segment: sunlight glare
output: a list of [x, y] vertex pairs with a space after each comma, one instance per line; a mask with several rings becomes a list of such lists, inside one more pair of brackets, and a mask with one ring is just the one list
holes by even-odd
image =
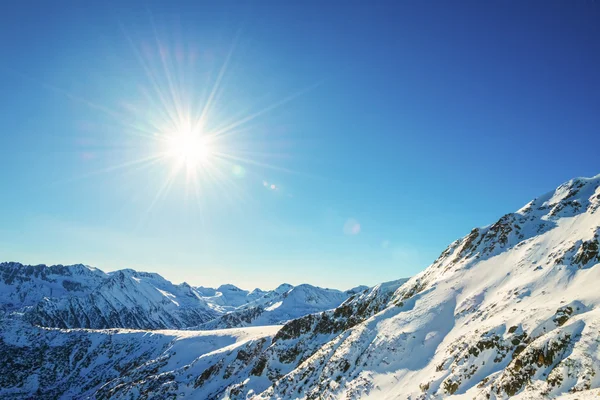
[[173, 159], [179, 164], [183, 164], [190, 168], [198, 167], [207, 164], [211, 155], [210, 147], [206, 140], [202, 135], [187, 131], [181, 131], [167, 137], [167, 153], [169, 157]]
[[[256, 171], [251, 170], [250, 165], [260, 171], [265, 168], [288, 172], [294, 172], [263, 161], [263, 157], [282, 157], [280, 153], [260, 152], [255, 149], [265, 147], [259, 141], [260, 135], [253, 135], [255, 127], [249, 126], [251, 122], [284, 105], [316, 87], [319, 83], [310, 86], [291, 95], [253, 111], [255, 106], [243, 106], [240, 111], [224, 113], [217, 105], [223, 102], [222, 98], [230, 61], [236, 47], [239, 35], [235, 38], [220, 67], [208, 59], [197, 63], [195, 44], [191, 44], [189, 57], [171, 57], [168, 42], [160, 39], [155, 31], [155, 45], [144, 42], [138, 46], [125, 28], [121, 27], [136, 58], [148, 81], [139, 81], [139, 98], [123, 100], [122, 109], [112, 110], [72, 95], [57, 88], [51, 88], [106, 114], [126, 133], [136, 139], [135, 146], [144, 152], [141, 156], [100, 170], [85, 176], [119, 170], [156, 170], [156, 165], [161, 167], [164, 180], [151, 200], [145, 215], [149, 215], [154, 206], [173, 188], [179, 184], [185, 189], [186, 198], [191, 193], [200, 208], [204, 208], [203, 202], [207, 195], [214, 193], [230, 204], [240, 204], [248, 201], [247, 193], [243, 192], [248, 185], [240, 184], [256, 178]], [[279, 186], [264, 182], [264, 186], [274, 191], [279, 190]], [[92, 156], [85, 154], [86, 160]]]

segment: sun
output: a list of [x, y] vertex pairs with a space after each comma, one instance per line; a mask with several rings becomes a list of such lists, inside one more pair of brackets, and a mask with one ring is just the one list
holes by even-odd
[[[146, 170], [155, 172], [163, 179], [151, 180], [156, 186], [156, 194], [150, 199], [146, 214], [174, 188], [193, 196], [201, 210], [205, 207], [204, 200], [214, 194], [231, 205], [247, 202], [245, 191], [252, 185], [261, 186], [263, 180], [259, 175], [267, 173], [267, 169], [288, 172], [294, 172], [269, 162], [268, 158], [283, 159], [281, 151], [273, 152], [268, 149], [270, 142], [262, 142], [263, 132], [258, 132], [251, 122], [288, 103], [318, 86], [319, 82], [258, 108], [238, 101], [233, 102], [239, 109], [231, 110], [224, 108], [225, 77], [238, 41], [236, 37], [220, 66], [211, 61], [212, 57], [198, 57], [201, 52], [193, 43], [184, 46], [156, 36], [156, 45], [144, 41], [139, 47], [125, 31], [128, 41], [147, 80], [139, 81], [135, 99], [121, 99], [119, 108], [114, 109], [66, 94], [107, 115], [128, 136], [125, 141], [129, 159], [90, 174], [120, 170], [137, 171]], [[270, 191], [278, 189], [275, 184], [269, 184]], [[241, 97], [251, 99], [251, 95]], [[189, 47], [189, 52], [182, 50]]]
[[182, 130], [167, 136], [166, 141], [166, 155], [179, 165], [184, 165], [188, 168], [197, 168], [209, 163], [212, 153], [211, 146], [202, 134], [186, 130]]

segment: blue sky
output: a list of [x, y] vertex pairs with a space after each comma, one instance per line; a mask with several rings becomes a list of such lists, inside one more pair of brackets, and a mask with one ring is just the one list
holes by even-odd
[[[0, 180], [3, 189], [0, 198], [0, 258], [28, 263], [84, 263], [108, 270], [131, 268], [159, 272], [170, 280], [208, 286], [228, 282], [247, 288], [306, 282], [329, 287], [345, 288], [411, 276], [430, 264], [450, 242], [468, 233], [472, 227], [486, 225], [568, 179], [599, 174], [598, 151], [600, 143], [600, 6], [592, 2], [344, 2], [226, 2], [89, 3], [64, 1], [51, 6], [49, 2], [22, 2], [6, 6], [0, 19]], [[160, 151], [161, 123], [168, 120], [168, 110], [179, 110], [185, 119], [189, 104], [200, 110], [219, 80], [204, 130], [208, 133], [241, 121], [220, 140], [218, 149], [232, 158], [211, 161], [212, 176], [190, 181], [182, 171], [172, 174], [169, 187], [162, 191], [175, 162], [166, 158], [149, 166], [135, 163]], [[229, 54], [229, 61], [220, 81], [218, 75]]]

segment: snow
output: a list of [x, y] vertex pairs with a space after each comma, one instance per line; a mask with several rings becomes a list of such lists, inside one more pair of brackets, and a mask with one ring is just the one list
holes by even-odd
[[177, 306], [179, 307], [179, 303], [173, 299], [177, 297], [171, 293], [167, 292], [167, 291], [156, 288], [157, 291], [167, 298]]
[[271, 305], [267, 307], [265, 307], [265, 311], [271, 312], [283, 305], [283, 301], [279, 301], [279, 302], [274, 303]]

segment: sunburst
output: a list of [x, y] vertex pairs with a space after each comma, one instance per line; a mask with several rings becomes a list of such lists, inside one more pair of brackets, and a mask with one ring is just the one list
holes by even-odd
[[[152, 45], [147, 42], [135, 43], [124, 27], [123, 32], [138, 63], [145, 75], [146, 84], [141, 86], [139, 93], [127, 102], [125, 107], [117, 111], [64, 91], [50, 87], [50, 89], [62, 92], [72, 99], [81, 102], [103, 113], [122, 128], [122, 132], [132, 135], [143, 151], [134, 153], [138, 156], [96, 171], [89, 172], [79, 178], [89, 177], [95, 174], [120, 170], [137, 170], [163, 165], [167, 172], [163, 182], [159, 182], [155, 196], [149, 200], [146, 216], [166, 193], [170, 191], [178, 179], [183, 176], [187, 193], [192, 193], [198, 201], [209, 192], [219, 193], [224, 201], [239, 201], [243, 196], [236, 185], [241, 179], [256, 179], [256, 185], [262, 187], [263, 176], [252, 176], [252, 170], [268, 168], [281, 171], [294, 172], [268, 162], [264, 143], [255, 143], [261, 152], [252, 152], [252, 132], [249, 123], [315, 88], [319, 82], [261, 108], [242, 107], [246, 112], [233, 109], [226, 115], [221, 111], [218, 118], [214, 112], [215, 106], [223, 103], [222, 88], [239, 36], [234, 41], [215, 74], [206, 74], [208, 67], [189, 54], [182, 53], [179, 49], [192, 47], [177, 45], [170, 47], [155, 34]], [[244, 134], [244, 146], [237, 146], [240, 134]], [[198, 76], [208, 76], [205, 82], [199, 82]], [[272, 154], [274, 158], [281, 159], [280, 154]]]

